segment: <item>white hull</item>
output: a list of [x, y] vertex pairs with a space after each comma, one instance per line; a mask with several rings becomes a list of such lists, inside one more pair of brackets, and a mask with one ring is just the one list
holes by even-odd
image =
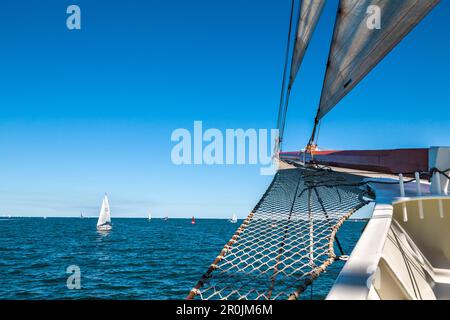
[[110, 225], [104, 225], [100, 226], [97, 226], [97, 230], [100, 231], [108, 231], [112, 229], [112, 226]]

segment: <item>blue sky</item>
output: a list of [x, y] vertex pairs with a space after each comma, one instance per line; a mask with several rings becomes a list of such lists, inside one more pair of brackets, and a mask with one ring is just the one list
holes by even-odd
[[[175, 166], [170, 159], [172, 130], [179, 128], [192, 128], [194, 120], [202, 120], [204, 128], [272, 128], [276, 120], [290, 1], [80, 1], [56, 1], [3, 1], [0, 13], [0, 37], [3, 41], [0, 56], [0, 215], [53, 216], [97, 215], [103, 193], [109, 193], [113, 216], [144, 216], [149, 209], [157, 216], [188, 217], [229, 217], [234, 211], [242, 218], [252, 209], [270, 181], [270, 177], [259, 175], [259, 166]], [[448, 98], [448, 76], [450, 72], [448, 32], [449, 2], [443, 1], [372, 73], [324, 119], [319, 142], [322, 148], [351, 149], [418, 147], [450, 144], [450, 112]], [[296, 150], [304, 146], [309, 136], [320, 95], [337, 2], [330, 0], [327, 4], [307, 53], [293, 92], [287, 120], [284, 150]], [[66, 27], [66, 7], [77, 3], [82, 9], [82, 31], [69, 31]]]

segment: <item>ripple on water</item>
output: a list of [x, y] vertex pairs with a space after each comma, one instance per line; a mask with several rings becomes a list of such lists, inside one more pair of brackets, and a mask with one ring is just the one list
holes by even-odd
[[[95, 219], [66, 219], [16, 218], [0, 223], [0, 299], [183, 299], [198, 279], [203, 274], [225, 244], [234, 233], [237, 226], [229, 223], [225, 220], [198, 220], [196, 225], [192, 226], [189, 219], [154, 220], [150, 222], [144, 219], [114, 219], [114, 229], [108, 233], [98, 233], [95, 228]], [[81, 271], [81, 290], [69, 290], [66, 285], [67, 277], [66, 268], [71, 265], [78, 265]], [[321, 298], [325, 295], [327, 288], [336, 276], [340, 268], [335, 268], [325, 275], [324, 281], [315, 285], [316, 297]], [[345, 250], [351, 250], [351, 246], [357, 240], [364, 223], [351, 223], [346, 226], [349, 232], [349, 246]], [[346, 238], [340, 235], [341, 242], [346, 243]]]

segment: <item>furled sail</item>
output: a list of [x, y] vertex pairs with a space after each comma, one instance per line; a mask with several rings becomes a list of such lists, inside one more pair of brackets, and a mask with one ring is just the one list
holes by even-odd
[[100, 212], [99, 217], [97, 224], [97, 227], [102, 225], [109, 224], [111, 223], [111, 219], [110, 212], [109, 203], [106, 194], [103, 200], [102, 205]]
[[[316, 121], [320, 120], [326, 114], [348, 93], [413, 29], [440, 0], [341, 0], [338, 11], [334, 31], [320, 103]], [[380, 25], [376, 25], [377, 14], [380, 19]]]
[[294, 81], [299, 70], [307, 48], [320, 16], [326, 0], [303, 0], [301, 3], [298, 24], [292, 59], [291, 64], [289, 87], [292, 87]]

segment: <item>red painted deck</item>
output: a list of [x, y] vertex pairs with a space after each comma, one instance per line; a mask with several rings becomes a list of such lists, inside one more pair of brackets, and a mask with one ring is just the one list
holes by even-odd
[[[404, 173], [410, 173], [418, 171], [428, 171], [428, 155], [429, 149], [424, 148], [418, 149], [404, 149], [382, 150], [352, 150], [338, 151], [334, 150], [320, 151], [316, 151], [313, 153], [315, 161], [320, 164], [338, 167], [371, 171], [393, 174]], [[281, 152], [279, 157], [283, 160], [292, 160], [303, 161], [304, 153], [300, 151], [298, 152]], [[306, 158], [307, 162], [311, 160], [311, 155], [307, 153]]]

